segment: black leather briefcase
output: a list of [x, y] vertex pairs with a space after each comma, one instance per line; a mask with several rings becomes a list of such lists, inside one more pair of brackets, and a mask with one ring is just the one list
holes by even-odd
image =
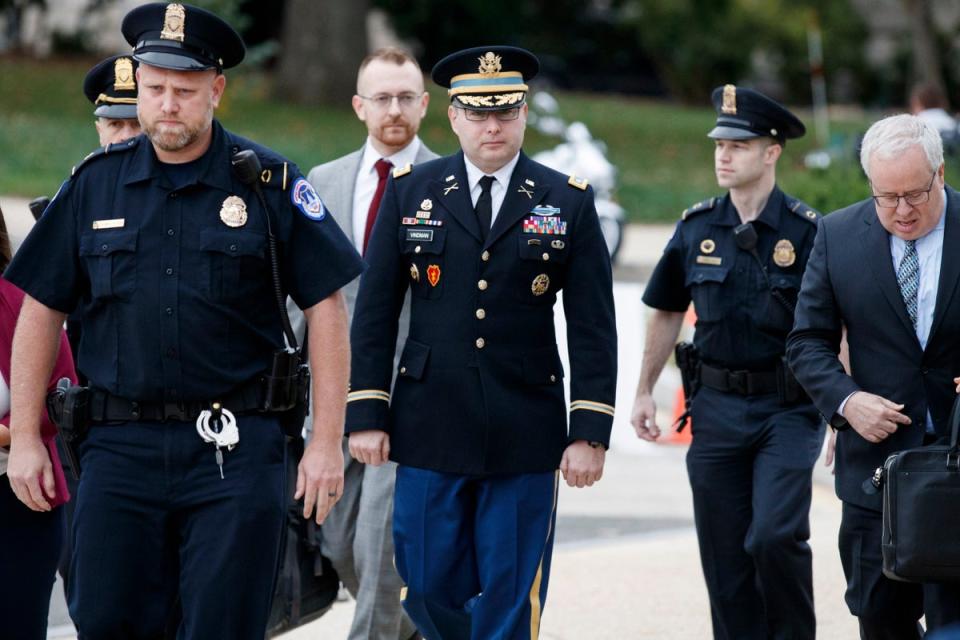
[[888, 578], [912, 582], [945, 582], [960, 581], [960, 447], [957, 440], [960, 427], [960, 395], [949, 414], [950, 440], [948, 445], [934, 445], [901, 451], [890, 456], [874, 478], [874, 483], [883, 486], [882, 552], [883, 572]]

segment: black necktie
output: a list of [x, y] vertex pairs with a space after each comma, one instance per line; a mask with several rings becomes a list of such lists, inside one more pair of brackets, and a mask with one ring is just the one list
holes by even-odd
[[480, 225], [482, 238], [486, 240], [490, 230], [492, 218], [492, 207], [491, 186], [495, 179], [493, 176], [483, 176], [479, 182], [481, 187], [481, 193], [474, 208]]

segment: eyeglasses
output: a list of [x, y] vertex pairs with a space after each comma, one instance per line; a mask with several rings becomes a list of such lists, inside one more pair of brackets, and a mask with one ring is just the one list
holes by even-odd
[[901, 195], [872, 195], [872, 197], [878, 207], [885, 208], [897, 208], [901, 199], [911, 206], [916, 206], [925, 203], [929, 200], [930, 195], [937, 172], [938, 171], [934, 171], [927, 189], [912, 192]]
[[472, 121], [485, 121], [491, 113], [500, 121], [510, 121], [518, 119], [520, 111], [520, 107], [506, 109], [489, 111], [482, 111], [460, 108], [464, 113], [467, 120]]
[[401, 109], [409, 109], [415, 107], [423, 94], [409, 93], [396, 94], [398, 95], [382, 93], [371, 96], [358, 95], [359, 97], [372, 103], [375, 108], [382, 110], [388, 109], [391, 105], [394, 99], [396, 99]]

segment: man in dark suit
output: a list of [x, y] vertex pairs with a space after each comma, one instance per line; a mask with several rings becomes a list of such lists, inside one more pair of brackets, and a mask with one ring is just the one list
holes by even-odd
[[[365, 252], [390, 170], [428, 161], [438, 157], [416, 135], [429, 101], [418, 62], [409, 54], [397, 48], [384, 48], [369, 55], [360, 65], [352, 108], [365, 125], [369, 136], [361, 149], [312, 168], [307, 178], [316, 189], [341, 228], [360, 253]], [[394, 565], [392, 534], [393, 493], [396, 465], [385, 458], [389, 450], [386, 434], [375, 431], [361, 431], [344, 441], [344, 494], [323, 525], [323, 553], [329, 557], [344, 585], [358, 602], [348, 640], [407, 640], [416, 631], [400, 605], [399, 594], [402, 585]], [[343, 288], [349, 316], [353, 313], [358, 287], [358, 279]], [[403, 307], [400, 320], [400, 340], [406, 339], [409, 316], [409, 304]]]
[[[822, 414], [838, 432], [836, 456], [836, 490], [844, 505], [838, 545], [847, 581], [846, 601], [851, 613], [859, 618], [862, 639], [921, 638], [918, 619], [925, 614], [930, 630], [960, 620], [960, 588], [895, 582], [882, 575], [881, 542], [881, 495], [864, 492], [863, 484], [891, 453], [944, 438], [954, 393], [951, 381], [960, 366], [960, 297], [955, 294], [960, 273], [960, 253], [943, 249], [960, 245], [960, 194], [945, 185], [942, 144], [938, 132], [915, 116], [897, 115], [875, 123], [864, 137], [860, 160], [871, 185], [872, 197], [827, 216], [821, 224], [802, 284], [793, 330], [788, 341], [788, 357], [792, 368]], [[843, 327], [847, 332], [851, 375], [846, 374], [837, 356]]]
[[[348, 432], [379, 431], [389, 435], [389, 457], [398, 464], [393, 525], [397, 568], [405, 584], [404, 607], [425, 637], [452, 640], [475, 638], [536, 638], [548, 582], [554, 527], [558, 468], [571, 486], [588, 486], [600, 478], [614, 413], [616, 345], [611, 269], [590, 189], [584, 180], [560, 174], [527, 158], [521, 151], [526, 119], [526, 83], [540, 67], [532, 53], [511, 47], [482, 47], [454, 53], [435, 65], [432, 79], [451, 90], [448, 117], [463, 152], [392, 173], [366, 255], [371, 270], [361, 282], [351, 334], [354, 352], [347, 418]], [[572, 379], [568, 431], [562, 367], [556, 344], [553, 308], [561, 289], [567, 320]], [[399, 313], [407, 290], [412, 291], [409, 335], [402, 353], [392, 397], [390, 392]]]

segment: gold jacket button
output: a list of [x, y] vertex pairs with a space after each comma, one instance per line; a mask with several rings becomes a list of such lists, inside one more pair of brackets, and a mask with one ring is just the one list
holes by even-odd
[[485, 310], [482, 308], [476, 310], [476, 317], [481, 320], [485, 319], [486, 315]]
[[489, 261], [490, 257], [490, 252], [486, 250], [481, 254], [481, 260], [485, 262]]
[[485, 340], [482, 338], [478, 338], [475, 343], [477, 348], [482, 350], [485, 346]]
[[552, 374], [550, 376], [550, 381], [552, 382], [556, 382], [556, 376]]
[[404, 366], [402, 366], [399, 371], [400, 371], [401, 374], [405, 374], [407, 370], [408, 369]]
[[478, 281], [478, 285], [477, 285], [479, 290], [484, 291], [488, 288], [488, 282], [484, 279], [482, 279]]
[[418, 254], [421, 253], [422, 249], [423, 248], [419, 245], [417, 245], [414, 250], [414, 252]]
[[550, 257], [549, 253], [545, 252], [542, 254], [542, 258], [544, 261], [548, 261]]

